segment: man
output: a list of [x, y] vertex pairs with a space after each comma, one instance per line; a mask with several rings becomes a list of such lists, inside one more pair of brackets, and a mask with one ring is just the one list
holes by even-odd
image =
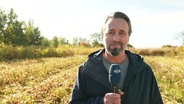
[[[131, 23], [128, 16], [121, 12], [116, 12], [106, 17], [104, 25], [102, 29], [102, 38], [105, 48], [92, 53], [88, 57], [88, 58], [79, 68], [75, 81], [70, 100], [69, 104], [163, 104], [162, 100], [156, 80], [154, 75], [150, 67], [143, 60], [140, 56], [129, 51], [125, 50], [127, 44], [129, 40], [130, 35], [132, 31], [131, 27]], [[113, 93], [113, 90], [111, 84], [108, 79], [108, 73], [110, 65], [115, 63], [121, 67], [121, 81], [119, 84], [119, 88], [118, 93]]]

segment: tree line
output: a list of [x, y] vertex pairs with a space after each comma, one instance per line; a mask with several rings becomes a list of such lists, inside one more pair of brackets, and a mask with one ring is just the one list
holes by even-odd
[[[78, 37], [74, 37], [72, 40], [72, 43], [71, 43], [64, 37], [59, 37], [55, 36], [50, 40], [47, 38], [41, 35], [41, 30], [40, 32], [39, 27], [34, 26], [34, 24], [32, 20], [30, 20], [27, 22], [18, 20], [18, 15], [14, 12], [15, 11], [11, 8], [9, 12], [4, 11], [6, 10], [0, 9], [0, 47], [7, 45], [16, 46], [41, 46], [50, 47], [50, 46], [54, 47], [58, 47], [59, 45], [68, 44], [76, 45], [89, 46], [95, 47], [98, 46], [103, 46], [101, 39], [100, 33], [96, 32], [92, 34], [90, 34], [90, 38], [89, 40], [85, 38]], [[184, 45], [184, 32], [183, 32], [178, 36], [178, 40], [181, 41], [182, 45]], [[126, 45], [129, 47], [133, 47], [134, 46], [130, 44]]]
[[12, 9], [8, 12], [10, 13], [6, 13], [4, 10], [0, 10], [0, 44], [16, 46], [20, 46], [37, 45], [41, 45], [44, 39], [45, 39], [44, 37], [40, 35], [40, 31], [39, 28], [34, 26], [33, 21], [30, 20], [27, 24], [25, 21], [19, 21], [18, 18], [17, 14], [15, 13], [13, 9]]
[[[39, 27], [34, 26], [34, 24], [32, 20], [29, 20], [26, 24], [26, 22], [22, 20], [23, 21], [18, 20], [18, 15], [14, 12], [15, 11], [11, 8], [9, 12], [4, 11], [6, 10], [0, 9], [0, 46], [6, 45], [17, 46], [33, 46], [31, 45], [38, 46], [47, 46], [45, 47], [51, 46], [56, 47], [61, 44], [71, 44], [66, 38], [54, 36], [53, 39], [49, 40], [49, 39], [41, 35], [41, 30], [40, 32]], [[99, 38], [100, 34], [98, 33], [94, 33], [90, 35], [90, 41], [84, 38], [78, 37], [74, 37], [72, 41], [73, 46], [74, 45], [94, 46], [98, 45], [100, 46], [102, 45]]]

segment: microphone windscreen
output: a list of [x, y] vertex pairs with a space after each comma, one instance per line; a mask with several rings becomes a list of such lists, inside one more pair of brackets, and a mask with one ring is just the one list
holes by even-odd
[[109, 70], [109, 82], [113, 85], [119, 84], [120, 83], [121, 75], [121, 70], [119, 65], [117, 64], [111, 64]]

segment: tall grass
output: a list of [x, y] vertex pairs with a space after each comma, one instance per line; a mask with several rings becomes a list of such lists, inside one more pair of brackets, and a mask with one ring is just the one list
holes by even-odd
[[128, 49], [130, 50], [141, 55], [148, 56], [165, 56], [174, 57], [179, 56], [183, 58], [184, 58], [184, 46], [179, 46], [181, 47], [173, 47], [159, 48], [149, 48], [141, 49], [143, 48], [139, 49], [132, 48]]
[[[0, 47], [0, 60], [6, 60], [23, 59], [27, 59], [25, 58], [31, 59], [36, 58], [53, 57], [62, 57], [73, 56], [77, 54], [84, 55], [85, 55], [91, 52], [100, 48], [101, 47], [93, 48], [88, 47], [80, 46], [82, 47], [76, 46], [68, 45], [64, 45], [56, 48], [51, 47], [47, 47], [33, 46], [25, 47], [19, 46], [21, 47], [16, 47], [10, 46]], [[182, 46], [180, 47], [160, 48], [156, 48], [150, 49], [149, 48], [145, 49], [141, 49], [129, 48], [129, 50], [130, 50], [141, 55], [148, 56], [166, 56], [173, 57], [180, 56], [180, 58], [184, 58], [184, 45], [182, 48]]]
[[[57, 48], [53, 48], [23, 47], [6, 47], [0, 50], [0, 56], [6, 59], [9, 56], [9, 60], [3, 61], [3, 59], [0, 63], [0, 104], [38, 104], [57, 104], [59, 103], [64, 104], [68, 103], [75, 76], [79, 65], [86, 60], [88, 54], [93, 51], [100, 48], [75, 47], [73, 46], [61, 46]], [[182, 47], [178, 47], [176, 48], [170, 48], [170, 50], [165, 48], [159, 49], [145, 49], [146, 52], [143, 52], [144, 49], [129, 49], [132, 51], [141, 54], [146, 62], [151, 66], [156, 76], [161, 92], [163, 99], [165, 104], [184, 104], [184, 73], [184, 60], [183, 56], [184, 48]], [[21, 58], [24, 56], [21, 54], [28, 55], [27, 58]], [[14, 59], [14, 58], [20, 59], [22, 60], [10, 61]], [[13, 52], [9, 52], [6, 50], [13, 50]], [[160, 51], [160, 49], [162, 54], [154, 51]], [[146, 53], [149, 52], [149, 54]]]
[[159, 87], [160, 87], [161, 93], [164, 100], [165, 104], [169, 103], [172, 104], [176, 104], [178, 103], [183, 104], [184, 102], [184, 67], [184, 59], [183, 59], [176, 57], [175, 58], [171, 57], [152, 56], [151, 56], [146, 56], [145, 59], [145, 61], [149, 63], [151, 66], [152, 67], [157, 79]]
[[98, 48], [82, 47], [77, 46], [63, 45], [64, 46], [60, 46], [56, 48], [52, 47], [48, 47], [32, 46], [25, 47], [19, 46], [21, 47], [16, 47], [10, 46], [0, 47], [0, 59], [1, 61], [6, 60], [24, 59], [26, 59], [40, 58], [49, 57], [62, 57], [73, 56], [77, 54], [87, 54], [91, 52], [95, 49], [99, 49]]

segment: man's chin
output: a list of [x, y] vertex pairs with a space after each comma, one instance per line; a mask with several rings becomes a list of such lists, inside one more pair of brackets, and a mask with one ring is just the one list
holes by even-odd
[[117, 56], [120, 55], [121, 51], [121, 49], [115, 48], [110, 50], [110, 54], [113, 56]]

